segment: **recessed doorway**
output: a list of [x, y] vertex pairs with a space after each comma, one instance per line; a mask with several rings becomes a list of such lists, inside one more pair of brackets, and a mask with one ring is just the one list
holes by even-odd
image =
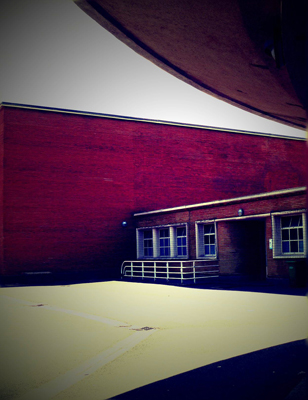
[[225, 230], [227, 246], [220, 249], [220, 254], [223, 253], [224, 263], [225, 263], [229, 273], [244, 275], [256, 279], [266, 279], [266, 250], [265, 227], [265, 219], [249, 219], [247, 220], [228, 221], [225, 226]]

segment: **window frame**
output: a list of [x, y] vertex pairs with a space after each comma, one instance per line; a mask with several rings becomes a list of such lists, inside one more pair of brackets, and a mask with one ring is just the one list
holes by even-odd
[[[184, 259], [184, 260], [189, 258], [188, 239], [188, 223], [179, 223], [177, 224], [172, 224], [160, 225], [145, 227], [141, 227], [136, 229], [137, 252], [137, 259], [152, 260], [157, 260]], [[186, 255], [179, 255], [178, 247], [177, 242], [177, 228], [181, 227], [185, 227], [186, 233]], [[152, 230], [153, 246], [153, 256], [144, 256], [144, 237], [143, 232], [148, 230]], [[160, 239], [161, 239], [159, 232], [164, 229], [169, 229], [169, 237], [165, 238], [169, 240], [169, 255], [160, 255], [161, 253]]]
[[[147, 253], [149, 251], [153, 254], [151, 255], [147, 254], [146, 257], [153, 257], [154, 253], [154, 247], [153, 236], [153, 232], [151, 229], [147, 229], [143, 231], [143, 239], [142, 237], [143, 243], [143, 252], [145, 253], [147, 249]], [[144, 236], [145, 232], [150, 232], [151, 234], [151, 236], [150, 237], [146, 237]], [[146, 243], [150, 243], [151, 241], [152, 246], [146, 246]]]
[[[203, 220], [201, 221], [197, 221], [195, 222], [196, 244], [196, 255], [197, 259], [203, 259], [216, 260], [218, 257], [218, 250], [217, 229], [217, 225], [216, 220]], [[204, 226], [206, 225], [212, 225], [214, 226], [215, 248], [215, 253], [213, 254], [207, 254], [205, 253], [204, 232]]]
[[[176, 257], [179, 258], [188, 258], [188, 235], [187, 226], [185, 225], [178, 225], [180, 226], [175, 226], [175, 241]], [[185, 235], [178, 235], [177, 233], [178, 229], [182, 229], [180, 228], [185, 228]], [[186, 254], [179, 254], [179, 249], [185, 250]], [[185, 238], [185, 244], [182, 244], [183, 238]], [[179, 238], [181, 243], [179, 246], [178, 242], [178, 240]]]
[[[307, 231], [306, 210], [300, 209], [302, 210], [294, 210], [279, 212], [275, 212], [271, 214], [272, 229], [273, 247], [273, 258], [275, 259], [306, 258], [307, 254]], [[283, 252], [282, 238], [282, 234], [283, 228], [282, 229], [281, 219], [284, 217], [291, 217], [293, 216], [302, 216], [303, 236], [303, 252]]]
[[[171, 256], [171, 235], [170, 228], [166, 227], [162, 228], [159, 228], [158, 230], [159, 242], [158, 246], [159, 252], [159, 257], [163, 257], [170, 258]], [[167, 232], [167, 236], [163, 235], [160, 234], [164, 232]]]

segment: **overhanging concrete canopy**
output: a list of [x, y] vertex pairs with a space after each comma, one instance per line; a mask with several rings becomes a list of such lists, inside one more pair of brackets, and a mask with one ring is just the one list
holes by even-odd
[[298, 128], [306, 128], [307, 92], [305, 49], [307, 41], [306, 34], [306, 0], [133, 0], [74, 0], [76, 4], [101, 25], [134, 50], [170, 73], [197, 88], [231, 104], [258, 115]]

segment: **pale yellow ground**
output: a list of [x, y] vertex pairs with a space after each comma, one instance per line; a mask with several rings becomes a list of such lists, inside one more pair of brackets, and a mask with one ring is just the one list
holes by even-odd
[[[25, 398], [47, 400], [51, 398], [58, 400], [106, 399], [134, 388], [221, 360], [269, 347], [306, 338], [308, 333], [308, 302], [306, 297], [270, 294], [227, 291], [203, 290], [161, 285], [124, 282], [97, 283], [65, 286], [0, 288], [1, 324], [1, 354], [0, 399], [21, 399]], [[93, 358], [101, 352], [104, 359], [107, 349], [114, 349], [122, 344], [122, 353], [111, 361], [100, 360], [101, 365], [80, 375], [74, 372], [77, 367], [94, 363]], [[34, 389], [56, 387], [57, 378], [61, 380], [67, 371], [73, 371], [74, 380], [63, 389], [56, 390], [52, 396], [41, 395]], [[136, 344], [127, 345], [129, 339], [134, 339]], [[141, 330], [145, 327], [156, 330]]]

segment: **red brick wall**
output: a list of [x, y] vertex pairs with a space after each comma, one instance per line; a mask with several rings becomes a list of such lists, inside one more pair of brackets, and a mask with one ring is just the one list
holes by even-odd
[[[135, 234], [132, 213], [245, 195], [305, 185], [304, 170], [304, 156], [305, 142], [301, 141], [166, 125], [46, 111], [11, 108], [4, 107], [4, 117], [4, 234], [5, 268], [7, 273], [35, 270], [101, 268], [105, 271], [118, 269], [122, 260], [135, 257]], [[127, 228], [120, 227], [123, 220], [129, 221]]]
[[[234, 197], [305, 185], [304, 174], [304, 141], [298, 141], [257, 136], [183, 128], [176, 127], [148, 125], [148, 132], [136, 133], [137, 146], [135, 153], [140, 155], [136, 161], [136, 186], [142, 190], [138, 194], [139, 201], [136, 205], [136, 211], [147, 211], [153, 209]], [[142, 126], [138, 125], [141, 132]]]

